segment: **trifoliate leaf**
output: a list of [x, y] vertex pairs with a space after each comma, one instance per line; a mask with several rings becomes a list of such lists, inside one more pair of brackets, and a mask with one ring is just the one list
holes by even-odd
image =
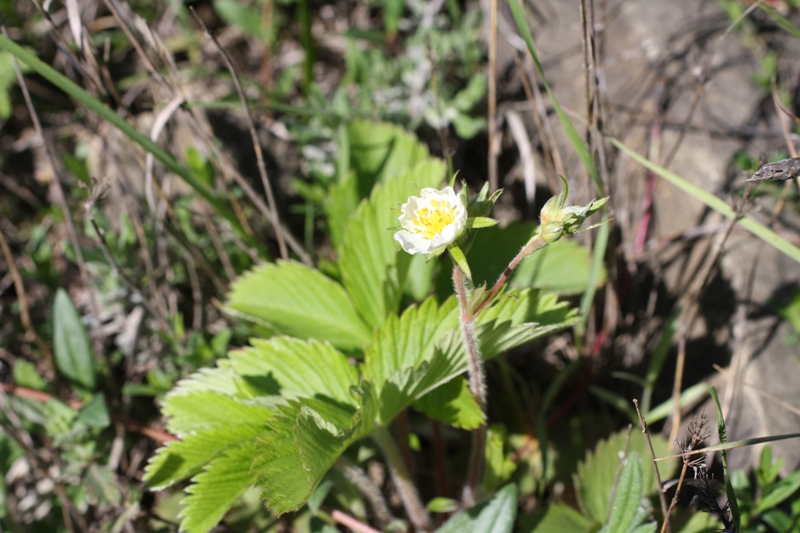
[[280, 262], [276, 264], [266, 264], [248, 272], [233, 284], [229, 298], [228, 308], [234, 312], [273, 328], [283, 334], [305, 339], [310, 338], [329, 341], [338, 348], [345, 350], [359, 350], [370, 340], [370, 330], [358, 316], [352, 302], [342, 287], [316, 270], [296, 262]]

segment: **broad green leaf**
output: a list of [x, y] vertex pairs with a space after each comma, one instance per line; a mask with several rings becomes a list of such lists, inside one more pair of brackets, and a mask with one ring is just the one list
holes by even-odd
[[596, 524], [582, 515], [579, 511], [563, 503], [557, 503], [549, 506], [546, 513], [542, 519], [529, 533], [590, 533], [596, 529]]
[[[574, 322], [571, 313], [566, 305], [556, 303], [555, 296], [550, 295], [540, 299], [535, 291], [522, 291], [502, 299], [494, 306], [482, 312], [476, 322], [476, 330], [482, 356], [486, 360], [531, 340], [560, 330]], [[460, 332], [457, 328], [449, 331], [436, 346], [433, 357], [429, 360], [425, 360], [416, 367], [401, 367], [389, 376], [380, 392], [380, 419], [382, 424], [388, 424], [394, 416], [427, 393], [467, 371], [468, 364]], [[384, 357], [392, 348], [386, 347], [379, 357]], [[542, 325], [527, 320], [542, 319]], [[390, 363], [385, 369], [393, 368]]]
[[370, 331], [358, 316], [351, 301], [342, 287], [316, 270], [295, 262], [280, 262], [276, 264], [266, 264], [247, 273], [233, 284], [229, 298], [228, 307], [235, 312], [273, 328], [283, 334], [300, 338], [314, 338], [328, 341], [339, 349], [348, 350], [359, 350], [370, 340]]
[[[626, 432], [621, 431], [598, 443], [593, 451], [587, 452], [585, 460], [579, 463], [574, 479], [579, 505], [586, 515], [598, 523], [603, 524], [608, 520], [607, 512], [615, 477], [619, 463], [619, 454], [625, 450]], [[655, 494], [657, 488], [646, 442], [641, 432], [633, 431], [628, 446], [629, 454], [636, 451], [637, 459], [646, 458], [647, 463], [642, 465], [643, 487], [646, 495]], [[652, 433], [651, 440], [656, 456], [661, 457], [669, 453], [670, 445], [665, 439]], [[675, 460], [668, 463], [659, 462], [659, 471], [662, 479], [668, 479], [676, 467]]]
[[188, 394], [194, 392], [213, 392], [226, 396], [235, 398], [240, 396], [240, 392], [237, 386], [237, 378], [233, 371], [231, 363], [228, 359], [219, 359], [217, 362], [218, 368], [203, 368], [186, 378], [178, 382], [169, 394], [174, 395]]
[[436, 388], [413, 403], [414, 409], [423, 413], [429, 417], [458, 428], [470, 430], [475, 429], [485, 423], [485, 416], [471, 394], [466, 380], [462, 378], [456, 378]]
[[273, 511], [279, 514], [298, 509], [306, 502], [329, 469], [350, 444], [373, 429], [377, 410], [377, 404], [370, 382], [362, 381], [361, 385], [353, 390], [358, 394], [360, 403], [357, 409], [331, 400], [306, 398], [294, 401], [279, 409], [279, 413], [268, 422], [269, 432], [258, 437], [256, 446], [258, 454], [251, 466], [253, 472], [258, 474], [258, 485], [263, 487], [262, 497]]
[[249, 471], [253, 456], [253, 442], [245, 442], [225, 452], [210, 463], [207, 468], [193, 479], [194, 483], [187, 488], [188, 495], [182, 502], [184, 506], [181, 512], [181, 531], [188, 533], [207, 533], [223, 518], [233, 504], [248, 488], [252, 487], [256, 476]]
[[346, 174], [343, 180], [332, 186], [329, 191], [325, 208], [332, 245], [335, 250], [340, 250], [344, 241], [344, 236], [346, 228], [350, 220], [355, 214], [361, 199], [359, 196], [357, 188], [357, 178], [355, 173], [351, 172]]
[[343, 242], [345, 229], [362, 199], [368, 197], [375, 184], [384, 180], [403, 173], [429, 157], [428, 149], [411, 134], [392, 124], [367, 121], [354, 121], [348, 127], [346, 133], [340, 136], [340, 149], [349, 153], [349, 170], [339, 168], [340, 181], [331, 187], [325, 207], [334, 248], [338, 250]]
[[53, 322], [53, 349], [56, 366], [61, 373], [72, 382], [88, 390], [94, 390], [96, 385], [95, 365], [91, 345], [88, 334], [82, 323], [79, 315], [70, 298], [63, 289], [59, 289], [56, 294], [52, 308]]
[[162, 446], [151, 459], [145, 470], [144, 479], [151, 490], [160, 490], [166, 488], [199, 472], [201, 468], [219, 455], [232, 447], [247, 443], [251, 446], [251, 460], [255, 453], [255, 440], [257, 435], [266, 431], [266, 424], [242, 424], [232, 419], [231, 424], [200, 431], [190, 434], [180, 441], [171, 441]]
[[358, 189], [361, 199], [368, 195], [374, 184], [403, 173], [429, 157], [428, 148], [413, 135], [394, 124], [357, 120], [349, 124], [348, 131], [351, 167], [356, 173], [359, 185]]
[[[538, 288], [548, 291], [564, 294], [574, 294], [584, 291], [591, 276], [591, 254], [585, 247], [574, 241], [562, 239], [534, 253], [523, 261], [512, 276], [512, 286]], [[599, 286], [605, 283], [606, 271], [602, 268], [596, 285]]]
[[497, 492], [489, 501], [460, 512], [449, 519], [436, 533], [457, 533], [470, 532], [493, 533], [512, 533], [517, 511], [517, 485], [509, 484]]
[[277, 337], [267, 340], [253, 339], [251, 348], [231, 352], [229, 356], [237, 375], [245, 381], [262, 388], [264, 394], [279, 394], [289, 398], [296, 396], [327, 396], [340, 402], [356, 404], [349, 388], [358, 384], [358, 370], [348, 362], [347, 358], [328, 344], [313, 340], [307, 341], [286, 337]]
[[167, 429], [181, 438], [193, 431], [199, 431], [208, 429], [229, 427], [233, 424], [246, 424], [261, 425], [272, 416], [273, 411], [262, 407], [247, 405], [235, 399], [211, 392], [194, 392], [186, 394], [170, 394], [165, 398], [162, 412], [167, 419]]
[[[591, 259], [589, 251], [578, 243], [563, 238], [539, 250], [524, 259], [511, 275], [509, 283], [512, 287], [523, 288], [536, 288], [551, 292], [566, 294], [574, 294], [582, 292], [586, 287], [591, 269]], [[474, 240], [468, 254], [467, 253], [475, 284], [485, 283], [492, 285], [519, 251], [528, 241], [536, 229], [534, 224], [513, 222], [504, 228], [494, 227], [476, 232]], [[602, 284], [606, 278], [604, 269], [597, 284]]]
[[434, 187], [440, 185], [444, 178], [445, 166], [440, 160], [428, 159], [406, 172], [389, 178], [374, 188], [369, 200], [361, 203], [355, 215], [346, 227], [339, 263], [343, 283], [364, 320], [372, 327], [380, 327], [392, 311], [396, 313], [402, 295], [402, 291], [411, 256], [401, 251], [387, 229], [398, 225], [397, 215], [391, 210], [418, 192], [417, 188]]
[[650, 509], [643, 505], [644, 497], [644, 482], [641, 463], [638, 453], [630, 452], [624, 460], [624, 465], [615, 491], [608, 523], [601, 529], [601, 533], [637, 533], [654, 532], [657, 525], [653, 522], [643, 524], [649, 517]]
[[419, 306], [411, 306], [399, 317], [393, 315], [388, 318], [385, 325], [376, 331], [373, 341], [365, 350], [364, 376], [375, 385], [377, 393], [382, 387], [384, 382], [396, 371], [417, 366], [422, 362], [430, 359], [433, 355], [435, 344], [443, 338], [449, 331], [458, 326], [457, 305], [456, 300], [453, 296], [439, 307], [434, 297], [430, 297]]

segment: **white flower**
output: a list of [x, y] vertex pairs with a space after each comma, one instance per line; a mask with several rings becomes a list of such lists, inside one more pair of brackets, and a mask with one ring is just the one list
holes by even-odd
[[411, 196], [401, 208], [402, 213], [399, 217], [401, 229], [394, 234], [394, 239], [401, 244], [402, 248], [409, 254], [439, 254], [462, 234], [467, 220], [467, 210], [461, 199], [454, 191], [452, 187], [448, 186], [441, 190], [430, 188], [425, 188], [420, 191], [421, 197]]

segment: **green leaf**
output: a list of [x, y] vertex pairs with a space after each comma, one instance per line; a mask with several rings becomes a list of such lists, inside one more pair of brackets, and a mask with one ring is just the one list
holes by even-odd
[[[604, 524], [608, 519], [607, 512], [615, 477], [619, 463], [619, 455], [625, 448], [627, 431], [621, 431], [598, 443], [593, 451], [587, 453], [584, 461], [579, 463], [577, 471], [573, 478], [577, 491], [579, 505], [586, 515], [597, 523]], [[632, 432], [628, 447], [629, 455], [636, 453], [637, 461], [642, 457], [649, 457], [646, 441], [640, 432]], [[648, 464], [641, 470], [645, 495], [653, 495], [657, 490], [652, 467]], [[656, 457], [660, 457], [669, 453], [670, 445], [665, 439], [657, 435], [650, 435]], [[676, 463], [672, 461], [669, 463], [659, 462], [659, 471], [662, 479], [667, 479], [675, 469]]]
[[79, 410], [77, 421], [84, 423], [89, 426], [102, 429], [109, 426], [111, 422], [105, 402], [104, 395], [101, 393], [94, 396], [89, 403]]
[[257, 484], [263, 488], [262, 497], [273, 512], [280, 514], [298, 509], [307, 501], [329, 469], [350, 444], [373, 429], [378, 407], [370, 382], [362, 381], [361, 386], [356, 389], [360, 397], [358, 409], [326, 399], [307, 398], [289, 402], [268, 423], [270, 431], [257, 439], [257, 456], [250, 467], [257, 475]]
[[[485, 360], [531, 340], [560, 330], [574, 322], [574, 316], [565, 305], [557, 304], [555, 296], [538, 297], [538, 292], [524, 291], [502, 299], [497, 304], [481, 313], [476, 321], [477, 336], [480, 341], [480, 351]], [[382, 424], [386, 424], [403, 409], [435, 388], [449, 381], [467, 370], [468, 364], [459, 329], [453, 328], [438, 343], [430, 360], [424, 360], [416, 367], [400, 367], [386, 379], [380, 392], [380, 419]], [[385, 345], [378, 353], [377, 361], [388, 356], [388, 364], [381, 365], [384, 370], [391, 370], [398, 354], [393, 352], [391, 345]], [[418, 338], [419, 332], [418, 328], [412, 328], [407, 334], [409, 338]], [[372, 360], [371, 351], [367, 351], [367, 365]], [[399, 340], [405, 340], [405, 336], [401, 335]], [[424, 349], [420, 353], [426, 354], [428, 350]], [[541, 324], [532, 321], [539, 319]]]
[[331, 240], [334, 249], [340, 249], [344, 240], [345, 229], [356, 212], [361, 198], [358, 193], [357, 185], [358, 186], [356, 174], [349, 171], [341, 181], [330, 187], [325, 208]]
[[[585, 290], [591, 270], [591, 259], [589, 251], [577, 242], [561, 239], [537, 251], [522, 261], [512, 274], [509, 282], [512, 287], [523, 288], [536, 288], [564, 294], [577, 294]], [[514, 257], [533, 235], [536, 229], [535, 225], [526, 223], [513, 222], [504, 228], [494, 227], [477, 232], [468, 254], [475, 284], [484, 283], [493, 284]], [[598, 284], [605, 282], [605, 273], [603, 269]]]
[[235, 351], [229, 355], [238, 376], [262, 389], [264, 394], [280, 394], [286, 398], [323, 395], [343, 403], [356, 404], [349, 388], [358, 384], [359, 377], [357, 368], [350, 364], [345, 356], [328, 344], [317, 341], [306, 341], [285, 337], [278, 337], [267, 340], [252, 339], [252, 348]]
[[340, 266], [343, 283], [364, 320], [372, 327], [381, 326], [391, 312], [396, 312], [402, 296], [402, 291], [410, 257], [402, 251], [398, 252], [397, 244], [386, 230], [398, 224], [397, 217], [391, 210], [417, 192], [417, 188], [433, 187], [441, 184], [446, 167], [440, 160], [428, 159], [403, 174], [389, 178], [374, 188], [369, 200], [361, 203], [356, 213], [347, 226], [340, 255]]
[[467, 278], [471, 280], [472, 276], [470, 268], [463, 251], [458, 246], [452, 245], [448, 249], [452, 258]]
[[247, 34], [252, 37], [265, 38], [266, 31], [261, 26], [262, 17], [259, 11], [235, 0], [214, 0], [213, 5], [215, 10], [224, 21], [231, 25], [237, 26]]
[[641, 463], [638, 453], [630, 452], [624, 460], [624, 464], [614, 496], [609, 520], [605, 527], [601, 529], [601, 533], [637, 533], [654, 532], [656, 526], [654, 522], [644, 524], [650, 513], [650, 509], [643, 504], [644, 497], [644, 482]]
[[233, 284], [229, 297], [228, 308], [291, 337], [325, 339], [338, 348], [345, 350], [359, 350], [369, 341], [370, 331], [358, 316], [351, 301], [341, 286], [326, 277], [318, 271], [296, 262], [280, 262], [276, 264], [266, 264], [248, 272]]
[[417, 366], [421, 363], [432, 358], [435, 344], [442, 339], [447, 332], [458, 326], [458, 320], [455, 297], [451, 297], [440, 306], [432, 296], [419, 306], [411, 306], [399, 318], [394, 315], [390, 316], [385, 325], [378, 329], [372, 343], [365, 349], [365, 363], [363, 371], [366, 379], [371, 380], [378, 394], [387, 379], [396, 371]]
[[403, 173], [429, 157], [428, 148], [413, 135], [394, 124], [357, 120], [349, 124], [348, 131], [351, 167], [356, 173], [359, 185], [358, 189], [361, 199], [368, 195], [374, 184]]
[[243, 424], [263, 425], [266, 420], [272, 416], [273, 411], [262, 407], [247, 405], [235, 399], [211, 392], [192, 392], [185, 394], [178, 394], [172, 393], [166, 397], [162, 411], [163, 415], [167, 417], [167, 429], [181, 438], [191, 432], [209, 429], [229, 427], [234, 423]]
[[456, 378], [436, 388], [412, 404], [415, 410], [423, 413], [427, 416], [458, 428], [469, 430], [475, 429], [485, 423], [485, 416], [470, 391], [465, 378]]
[[341, 149], [349, 152], [348, 169], [339, 168], [340, 181], [331, 187], [325, 207], [334, 248], [338, 250], [343, 242], [345, 229], [350, 220], [354, 215], [361, 200], [369, 196], [375, 184], [391, 177], [396, 176], [415, 166], [429, 156], [428, 149], [411, 134], [392, 124], [358, 120], [351, 123], [339, 139]]
[[234, 374], [230, 360], [225, 359], [221, 359], [217, 361], [218, 368], [204, 368], [199, 370], [185, 379], [178, 382], [169, 394], [176, 395], [187, 394], [193, 392], [213, 392], [233, 398], [246, 397], [241, 395], [237, 382], [237, 378]]
[[56, 366], [60, 372], [72, 382], [88, 390], [95, 390], [96, 382], [94, 359], [88, 334], [82, 323], [79, 315], [70, 298], [63, 289], [59, 289], [56, 294], [52, 308], [53, 320], [53, 349]]
[[509, 484], [497, 492], [489, 501], [460, 512], [449, 519], [436, 533], [459, 533], [468, 532], [495, 533], [512, 533], [517, 512], [517, 485]]
[[207, 533], [222, 519], [233, 504], [254, 483], [255, 475], [249, 471], [254, 453], [252, 442], [245, 442], [225, 452], [208, 465], [206, 469], [194, 478], [194, 483], [187, 488], [188, 495], [182, 502], [184, 506], [181, 512], [181, 531], [188, 533]]
[[435, 513], [447, 513], [456, 511], [459, 507], [459, 502], [450, 498], [440, 497], [435, 497], [426, 504], [426, 509]]
[[485, 470], [483, 482], [484, 492], [488, 493], [492, 492], [509, 479], [516, 469], [517, 463], [510, 457], [505, 445], [506, 439], [506, 428], [500, 424], [494, 424], [488, 428], [486, 436], [485, 455]]
[[499, 221], [488, 217], [473, 217], [466, 220], [466, 227], [472, 229], [477, 229], [491, 227], [497, 225]]
[[588, 533], [596, 529], [596, 525], [572, 507], [562, 503], [556, 503], [549, 506], [546, 513], [542, 519], [534, 528], [530, 533]]
[[41, 375], [37, 367], [34, 363], [23, 359], [19, 359], [14, 363], [13, 374], [13, 381], [18, 386], [41, 391], [47, 390], [48, 386], [47, 382]]
[[758, 501], [753, 514], [759, 514], [778, 505], [782, 502], [796, 493], [800, 490], [800, 470], [794, 472], [771, 487]]
[[92, 504], [101, 506], [118, 505], [122, 502], [122, 494], [117, 484], [114, 479], [114, 473], [109, 466], [92, 463], [86, 470], [82, 480], [91, 495], [89, 499]]
[[145, 470], [144, 480], [152, 491], [166, 488], [195, 474], [213, 459], [230, 448], [249, 443], [251, 451], [251, 461], [255, 453], [255, 440], [257, 435], [266, 431], [266, 424], [245, 424], [237, 423], [232, 420], [231, 424], [195, 432], [188, 435], [181, 441], [171, 441], [162, 446], [150, 460]]
[[[562, 239], [534, 253], [523, 261], [513, 275], [511, 285], [517, 287], [531, 287], [564, 294], [575, 294], [584, 291], [590, 278], [592, 266], [590, 252], [585, 247], [574, 241]], [[599, 278], [596, 285], [599, 286], [605, 283], [606, 273], [605, 269], [601, 267]]]

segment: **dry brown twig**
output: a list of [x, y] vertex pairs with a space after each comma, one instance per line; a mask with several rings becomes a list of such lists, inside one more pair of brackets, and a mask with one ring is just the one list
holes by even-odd
[[38, 333], [34, 326], [30, 316], [24, 283], [21, 275], [16, 265], [13, 255], [2, 231], [0, 229], [0, 245], [15, 287], [20, 313], [20, 318], [23, 326], [27, 334], [31, 336], [34, 342], [44, 356], [45, 363], [48, 371], [55, 376], [55, 365], [52, 352], [47, 344]]

